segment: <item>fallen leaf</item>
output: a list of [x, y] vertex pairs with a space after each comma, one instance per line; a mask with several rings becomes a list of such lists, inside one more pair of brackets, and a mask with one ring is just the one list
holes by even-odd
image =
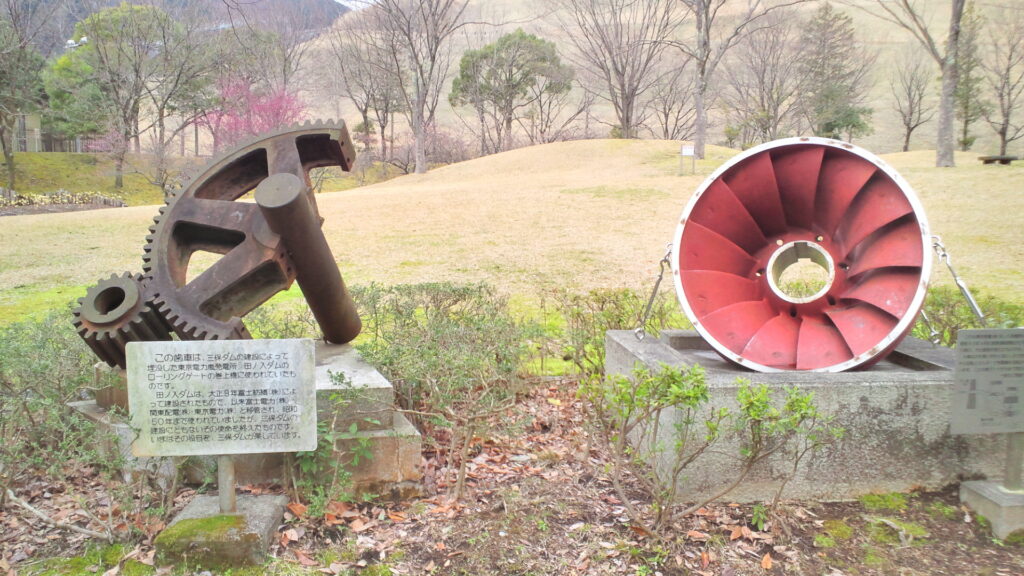
[[300, 517], [304, 516], [308, 510], [307, 506], [299, 502], [290, 502], [287, 506], [288, 510], [292, 512], [295, 516]]
[[695, 530], [691, 530], [686, 533], [687, 538], [697, 541], [708, 541], [709, 535], [705, 533]]
[[547, 399], [548, 403], [555, 406], [561, 406], [562, 404], [561, 400], [557, 398], [554, 398], [550, 397], [548, 398]]
[[730, 535], [730, 541], [735, 541], [743, 536], [743, 532], [741, 527], [737, 526], [732, 528]]
[[442, 543], [441, 541], [435, 543], [434, 548], [439, 551], [443, 551], [446, 550], [446, 546], [443, 541]]
[[424, 568], [426, 572], [433, 572], [436, 568], [435, 564], [431, 559]]
[[292, 552], [301, 565], [309, 567], [318, 565], [318, 562], [310, 558], [306, 554], [299, 550], [293, 550]]
[[639, 536], [644, 538], [652, 536], [651, 532], [642, 526], [634, 525], [636, 524], [630, 524], [630, 529]]
[[764, 557], [762, 558], [761, 563], [762, 568], [766, 570], [771, 570], [772, 566], [772, 558], [770, 553], [766, 553]]
[[407, 521], [407, 518], [402, 513], [398, 512], [388, 512], [388, 516], [393, 522], [398, 523], [402, 523]]
[[711, 562], [710, 557], [706, 551], [701, 551], [701, 565], [702, 569], [706, 569]]

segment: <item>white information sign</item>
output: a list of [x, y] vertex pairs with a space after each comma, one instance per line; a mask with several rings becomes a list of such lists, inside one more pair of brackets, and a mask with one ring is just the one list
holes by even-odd
[[127, 345], [127, 368], [131, 427], [139, 434], [131, 447], [135, 456], [174, 456], [307, 451], [317, 448], [314, 347], [312, 339], [298, 340], [266, 340], [134, 342]]
[[681, 147], [681, 156], [695, 156], [695, 149], [694, 145], [690, 144], [683, 144]]
[[1022, 406], [1024, 387], [1024, 329], [981, 329], [977, 330], [962, 330], [958, 333], [956, 366], [951, 411], [951, 434], [980, 434], [1024, 432], [1024, 412]]

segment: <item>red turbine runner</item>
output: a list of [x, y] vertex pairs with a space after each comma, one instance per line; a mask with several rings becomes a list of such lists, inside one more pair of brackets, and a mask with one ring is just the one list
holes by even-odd
[[808, 370], [834, 372], [869, 366], [885, 357], [911, 329], [924, 300], [931, 267], [930, 234], [921, 204], [907, 182], [876, 156], [851, 144], [819, 138], [790, 138], [761, 145], [731, 159], [708, 178], [689, 201], [676, 230], [672, 257], [676, 289], [683, 309], [700, 334], [726, 359], [758, 371]]

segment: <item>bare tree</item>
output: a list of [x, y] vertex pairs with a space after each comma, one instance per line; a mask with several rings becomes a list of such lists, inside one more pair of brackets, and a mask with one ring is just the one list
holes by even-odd
[[958, 56], [961, 25], [966, 0], [951, 0], [951, 10], [944, 48], [940, 48], [939, 43], [929, 29], [923, 9], [913, 0], [874, 0], [880, 11], [868, 11], [873, 15], [895, 24], [909, 32], [924, 48], [940, 67], [942, 80], [939, 105], [938, 128], [936, 146], [936, 167], [955, 167], [954, 149], [955, 145], [954, 123], [955, 119], [955, 93], [958, 81]]
[[661, 71], [644, 104], [648, 121], [646, 126], [654, 137], [669, 140], [680, 140], [692, 137], [695, 112], [693, 105], [693, 70], [688, 59], [681, 65], [664, 63], [659, 67]]
[[673, 34], [681, 23], [680, 14], [672, 0], [559, 0], [559, 4], [566, 13], [559, 23], [575, 48], [577, 67], [588, 72], [600, 87], [595, 93], [613, 105], [621, 138], [634, 138], [641, 123], [641, 99], [657, 79], [655, 68]]
[[934, 107], [927, 98], [932, 75], [927, 64], [918, 51], [907, 51], [896, 60], [894, 74], [889, 81], [890, 90], [893, 96], [893, 107], [899, 115], [904, 133], [903, 151], [908, 152], [913, 131], [934, 117]]
[[723, 96], [727, 106], [732, 129], [747, 137], [740, 139], [743, 146], [766, 142], [779, 138], [792, 131], [797, 123], [798, 97], [801, 84], [800, 65], [797, 55], [792, 13], [779, 12], [764, 18], [761, 26], [746, 35], [726, 72], [727, 87]]
[[144, 86], [145, 98], [142, 104], [150, 111], [145, 116], [148, 122], [139, 127], [139, 133], [148, 133], [154, 162], [143, 172], [151, 182], [167, 193], [171, 186], [170, 148], [173, 142], [202, 115], [213, 98], [211, 77], [216, 65], [214, 54], [205, 38], [200, 16], [187, 7], [179, 7], [169, 19], [157, 21], [160, 50], [153, 57], [153, 73]]
[[1019, 11], [1014, 11], [1012, 15], [1005, 15], [997, 20], [992, 33], [992, 51], [985, 61], [986, 78], [996, 99], [996, 106], [984, 118], [1000, 138], [1000, 155], [1007, 155], [1007, 145], [1011, 142], [1024, 137], [1024, 122], [1018, 118], [1015, 123], [1013, 119], [1015, 113], [1020, 113], [1024, 107], [1024, 15]]
[[428, 140], [436, 109], [452, 61], [450, 43], [451, 37], [467, 24], [463, 19], [467, 0], [378, 0], [366, 9], [375, 20], [376, 31], [365, 39], [389, 59], [389, 68], [401, 71], [401, 90], [404, 106], [409, 116], [414, 140], [415, 172], [426, 173]]
[[744, 7], [722, 14], [722, 10], [728, 2], [730, 8], [737, 8], [736, 0], [679, 0], [693, 16], [695, 27], [695, 35], [690, 41], [673, 44], [692, 58], [696, 68], [696, 83], [694, 93], [695, 117], [695, 155], [700, 158], [704, 157], [708, 128], [708, 93], [714, 73], [728, 51], [738, 43], [746, 33], [759, 26], [762, 19], [773, 11], [804, 2], [808, 0], [781, 0], [773, 2], [766, 0], [747, 0]]
[[42, 56], [33, 48], [37, 39], [43, 32], [48, 19], [61, 3], [56, 1], [46, 7], [40, 3], [23, 0], [3, 0], [0, 4], [0, 57], [3, 63], [0, 72], [0, 147], [6, 168], [6, 186], [12, 190], [15, 186], [15, 130], [16, 120], [20, 115], [37, 108], [41, 100], [42, 90], [40, 74], [44, 64]]
[[588, 114], [593, 103], [593, 95], [583, 89], [580, 97], [574, 97], [571, 91], [549, 90], [549, 83], [558, 82], [558, 79], [543, 77], [529, 89], [532, 102], [525, 112], [517, 121], [523, 129], [531, 144], [549, 143], [573, 138], [576, 133], [574, 127], [579, 118]]

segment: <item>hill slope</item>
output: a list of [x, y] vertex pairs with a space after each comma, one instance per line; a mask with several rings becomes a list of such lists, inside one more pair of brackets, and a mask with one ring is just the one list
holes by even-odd
[[[325, 231], [346, 281], [352, 284], [439, 281], [487, 281], [507, 292], [533, 297], [562, 286], [580, 290], [601, 286], [628, 286], [649, 289], [683, 206], [704, 177], [735, 152], [713, 147], [707, 160], [698, 163], [695, 175], [680, 176], [676, 142], [596, 140], [558, 143], [512, 151], [356, 189], [317, 196]], [[958, 158], [960, 166], [949, 170], [930, 167], [933, 153], [922, 151], [884, 157], [919, 191], [934, 233], [942, 236], [960, 272], [971, 286], [1024, 303], [1024, 231], [1016, 225], [1017, 215], [1024, 211], [1024, 167], [981, 166], [968, 155]], [[0, 218], [0, 322], [28, 309], [66, 301], [85, 292], [84, 287], [114, 272], [140, 269], [142, 244], [155, 207], [142, 207], [102, 211]], [[949, 283], [948, 271], [937, 265], [934, 280]]]

